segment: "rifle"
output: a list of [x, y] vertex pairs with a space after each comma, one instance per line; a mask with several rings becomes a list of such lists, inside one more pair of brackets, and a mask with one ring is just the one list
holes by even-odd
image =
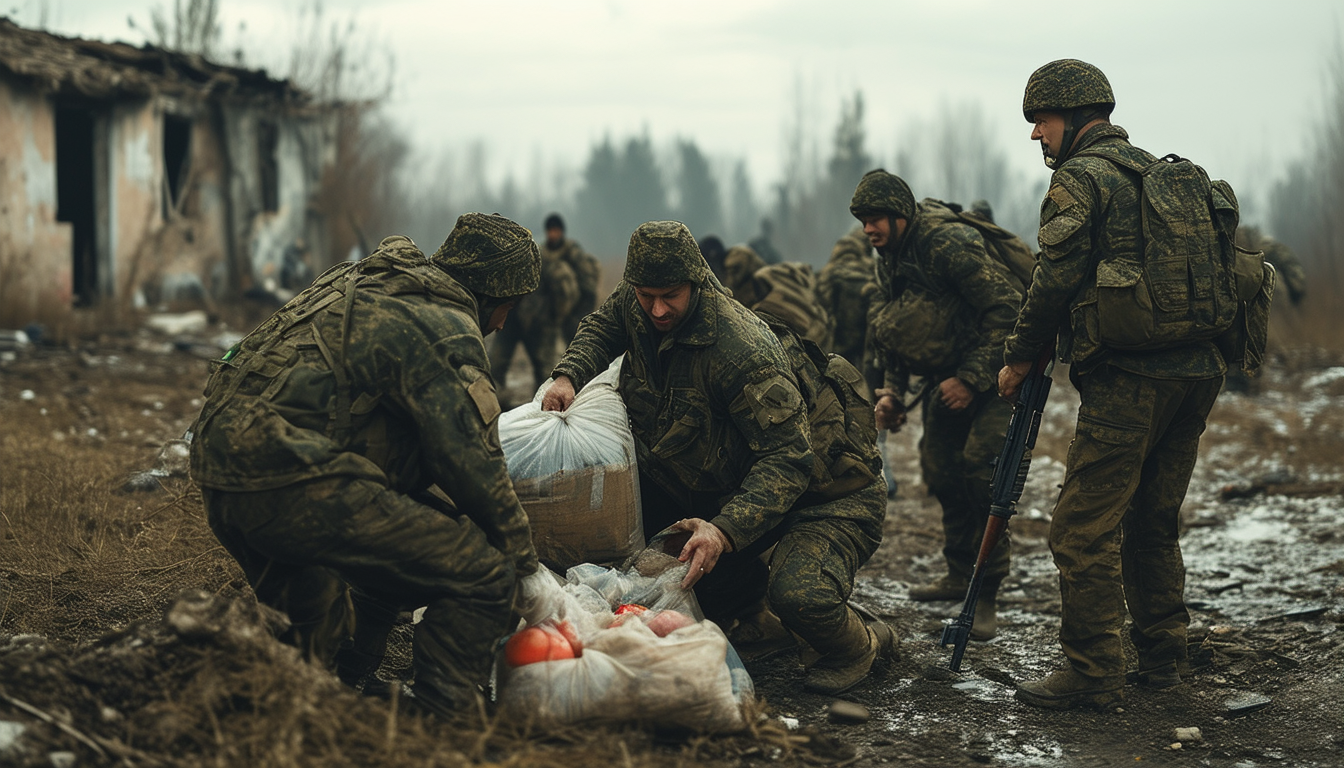
[[985, 530], [970, 584], [960, 615], [954, 620], [944, 625], [940, 646], [954, 646], [949, 669], [958, 673], [974, 621], [974, 616], [989, 559], [1006, 531], [1009, 518], [1016, 513], [1016, 504], [1023, 492], [1044, 409], [1052, 383], [1051, 375], [1054, 367], [1055, 346], [1052, 342], [1037, 358], [1021, 386], [1001, 452], [996, 462], [991, 488], [991, 504]]

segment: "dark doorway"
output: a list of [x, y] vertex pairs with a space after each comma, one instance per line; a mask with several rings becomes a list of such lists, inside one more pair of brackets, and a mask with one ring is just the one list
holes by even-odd
[[257, 124], [257, 139], [262, 211], [267, 212], [279, 211], [279, 187], [277, 153], [279, 142], [278, 126], [273, 122], [262, 120]]
[[95, 302], [99, 294], [99, 282], [96, 238], [95, 167], [95, 114], [91, 109], [57, 105], [55, 119], [56, 149], [57, 221], [70, 223], [72, 227], [72, 284], [74, 305], [87, 306]]
[[191, 119], [165, 113], [163, 129], [163, 154], [166, 188], [163, 214], [165, 219], [169, 218], [170, 211], [179, 205], [180, 198], [185, 192], [184, 187], [189, 170], [192, 124]]

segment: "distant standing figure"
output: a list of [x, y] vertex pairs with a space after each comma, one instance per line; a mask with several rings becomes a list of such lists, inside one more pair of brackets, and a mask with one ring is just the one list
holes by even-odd
[[520, 299], [513, 311], [511, 322], [496, 334], [489, 353], [492, 378], [502, 390], [506, 387], [507, 377], [517, 346], [522, 345], [532, 367], [534, 391], [545, 381], [560, 355], [561, 335], [579, 300], [581, 291], [578, 275], [568, 260], [572, 249], [585, 256], [575, 243], [564, 239], [563, 221], [559, 223], [557, 247], [550, 247], [550, 239], [540, 251], [540, 287], [534, 292]]
[[541, 250], [543, 259], [557, 258], [568, 264], [577, 279], [578, 299], [561, 321], [563, 343], [567, 345], [572, 339], [582, 318], [597, 308], [601, 275], [601, 268], [597, 259], [586, 251], [575, 241], [566, 237], [565, 223], [559, 213], [552, 213], [545, 219], [544, 226], [546, 238]]
[[768, 264], [775, 264], [783, 261], [783, 257], [773, 243], [774, 225], [770, 218], [763, 218], [760, 223], [761, 233], [749, 242], [748, 246], [760, 256]]
[[759, 314], [767, 315], [785, 325], [798, 336], [816, 343], [824, 352], [830, 353], [833, 327], [829, 315], [819, 301], [816, 286], [816, 278], [810, 266], [797, 262], [785, 262], [768, 265], [747, 246], [734, 246], [728, 253], [725, 262], [729, 280], [726, 285], [732, 292], [734, 299]]

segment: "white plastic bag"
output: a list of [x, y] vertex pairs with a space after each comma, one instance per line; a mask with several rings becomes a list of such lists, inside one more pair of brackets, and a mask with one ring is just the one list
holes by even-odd
[[[656, 577], [586, 565], [571, 569], [566, 582], [545, 569], [521, 581], [519, 610], [529, 626], [549, 621], [568, 621], [584, 647], [577, 658], [539, 662], [511, 668], [505, 661], [498, 665], [498, 702], [510, 717], [548, 727], [587, 722], [625, 723], [636, 722], [710, 732], [736, 731], [744, 727], [741, 704], [755, 693], [749, 676], [718, 625], [703, 619], [692, 593], [679, 587], [686, 566], [670, 569]], [[677, 611], [688, 624], [658, 636], [652, 628], [662, 611]], [[650, 601], [647, 612], [615, 616], [612, 609], [640, 598]]]
[[583, 562], [618, 562], [643, 548], [644, 542], [634, 441], [629, 429], [625, 407], [616, 389], [622, 358], [618, 360], [581, 390], [567, 411], [541, 411], [541, 399], [550, 382], [542, 386], [532, 402], [502, 414], [499, 421], [500, 438], [514, 488], [528, 516], [540, 560], [561, 569]]

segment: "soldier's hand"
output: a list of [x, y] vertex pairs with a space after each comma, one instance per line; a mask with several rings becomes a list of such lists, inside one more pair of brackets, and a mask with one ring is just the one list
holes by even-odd
[[1001, 398], [1010, 402], [1016, 402], [1020, 386], [1030, 371], [1033, 362], [1027, 361], [1009, 364], [1002, 368], [998, 377], [998, 390]]
[[706, 574], [712, 572], [719, 558], [726, 552], [732, 551], [732, 546], [726, 535], [714, 524], [699, 518], [692, 518], [679, 521], [670, 527], [676, 530], [689, 531], [692, 535], [683, 548], [678, 559], [682, 562], [689, 562], [689, 570], [681, 585], [685, 589], [690, 589]]
[[974, 392], [961, 380], [957, 377], [950, 377], [939, 384], [941, 402], [950, 410], [955, 411], [962, 410], [969, 406], [974, 398]]
[[572, 381], [566, 376], [562, 375], [555, 379], [544, 395], [542, 402], [542, 409], [546, 411], [564, 411], [571, 405], [576, 395]]
[[901, 406], [895, 392], [889, 389], [878, 389], [875, 393], [877, 400], [874, 409], [876, 424], [878, 428], [896, 432], [906, 423], [907, 417], [905, 410]]

